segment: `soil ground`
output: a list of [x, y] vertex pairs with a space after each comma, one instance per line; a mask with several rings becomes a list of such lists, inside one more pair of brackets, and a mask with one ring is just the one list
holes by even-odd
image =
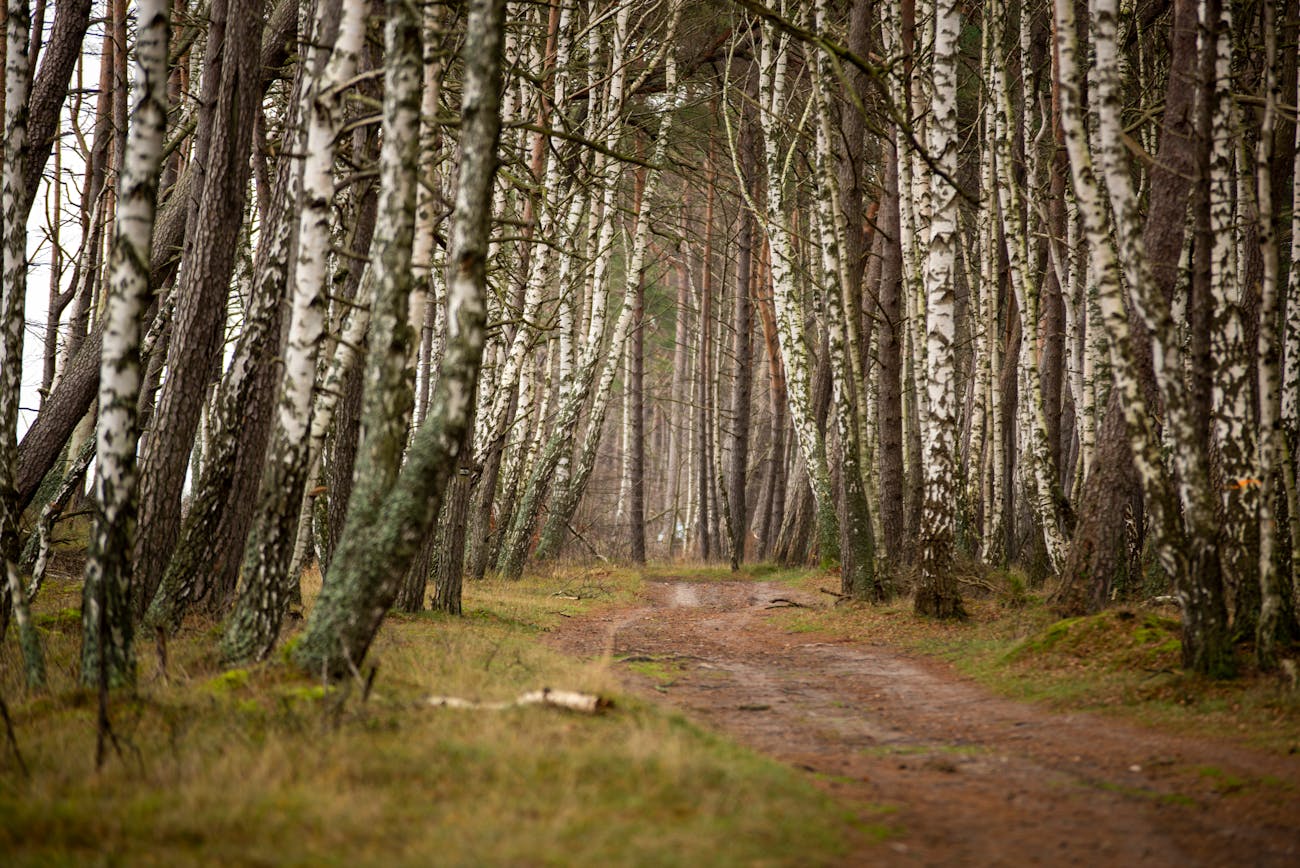
[[757, 751], [804, 770], [822, 787], [859, 811], [867, 828], [884, 834], [863, 834], [847, 864], [932, 865], [1300, 865], [1300, 756], [1263, 753], [1212, 731], [1196, 737], [1175, 735], [1092, 714], [1057, 712], [995, 696], [956, 673], [949, 665], [895, 648], [785, 631], [767, 617], [775, 605], [827, 606], [827, 599], [771, 583], [668, 580], [648, 581], [642, 605], [575, 618], [562, 624], [552, 641], [566, 652], [614, 659], [629, 689], [675, 707]]

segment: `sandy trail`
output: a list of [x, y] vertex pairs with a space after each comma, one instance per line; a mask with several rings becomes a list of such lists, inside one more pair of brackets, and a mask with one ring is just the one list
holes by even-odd
[[[632, 689], [684, 710], [701, 723], [725, 732], [744, 744], [815, 775], [819, 785], [861, 810], [865, 819], [895, 830], [885, 842], [863, 841], [848, 863], [914, 865], [1300, 865], [1300, 758], [1256, 752], [1210, 733], [1199, 739], [1166, 734], [1089, 714], [1064, 714], [993, 696], [944, 665], [887, 646], [845, 642], [784, 632], [766, 616], [773, 600], [783, 598], [818, 607], [826, 602], [781, 586], [749, 582], [650, 582], [643, 606], [566, 621], [554, 640], [569, 653], [613, 656]], [[633, 672], [627, 665], [640, 659], [661, 663], [671, 674], [667, 683]]]

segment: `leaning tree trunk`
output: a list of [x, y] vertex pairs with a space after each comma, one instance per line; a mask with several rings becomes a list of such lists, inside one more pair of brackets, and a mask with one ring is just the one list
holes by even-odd
[[[1096, 30], [1097, 73], [1100, 95], [1098, 117], [1103, 163], [1121, 258], [1131, 291], [1132, 308], [1152, 336], [1155, 371], [1173, 444], [1173, 467], [1179, 481], [1183, 528], [1177, 528], [1178, 518], [1171, 507], [1157, 526], [1161, 547], [1180, 547], [1175, 556], [1180, 568], [1173, 571], [1175, 591], [1183, 605], [1183, 658], [1186, 667], [1208, 674], [1226, 674], [1234, 668], [1223, 599], [1219, 538], [1221, 527], [1208, 467], [1208, 424], [1199, 424], [1194, 403], [1184, 382], [1183, 353], [1175, 337], [1176, 331], [1170, 305], [1157, 283], [1136, 212], [1136, 198], [1130, 184], [1127, 146], [1123, 143], [1120, 113], [1120, 69], [1116, 46], [1118, 15], [1116, 0], [1097, 0], [1093, 18]], [[1058, 28], [1067, 27], [1058, 2]], [[1212, 63], [1214, 47], [1207, 48]], [[1062, 77], [1066, 69], [1062, 50]], [[1188, 202], [1182, 197], [1183, 213]]]
[[[1058, 609], [1076, 614], [1082, 610], [1083, 591], [1070, 591], [1070, 584], [1092, 577], [1091, 607], [1105, 598], [1117, 565], [1124, 563], [1126, 510], [1113, 504], [1137, 504], [1141, 496], [1158, 532], [1152, 545], [1162, 566], [1172, 576], [1178, 575], [1180, 525], [1175, 514], [1173, 494], [1167, 485], [1149, 407], [1159, 402], [1151, 366], [1149, 340], [1141, 321], [1130, 317], [1119, 283], [1118, 269], [1104, 211], [1103, 193], [1096, 181], [1075, 71], [1076, 31], [1063, 29], [1057, 21], [1056, 36], [1062, 47], [1056, 52], [1063, 133], [1073, 179], [1073, 188], [1088, 253], [1089, 331], [1096, 331], [1093, 372], [1099, 385], [1114, 381], [1110, 399], [1099, 393], [1099, 404], [1107, 407], [1102, 422], [1095, 427], [1095, 449], [1080, 499], [1079, 520], [1063, 576], [1065, 583], [1057, 600]], [[1178, 263], [1184, 240], [1186, 201], [1192, 178], [1187, 120], [1192, 114], [1192, 94], [1180, 75], [1169, 77], [1159, 149], [1151, 174], [1152, 201], [1144, 232], [1146, 249], [1162, 294], [1171, 298], [1181, 273], [1163, 263]], [[1194, 3], [1182, 0], [1175, 4], [1173, 35], [1174, 68], [1189, 68], [1196, 59], [1197, 27]], [[1073, 9], [1059, 9], [1057, 15], [1067, 15], [1073, 28]], [[1089, 509], [1088, 502], [1103, 505], [1100, 511]]]
[[0, 565], [5, 571], [5, 586], [0, 592], [0, 638], [4, 635], [11, 607], [17, 623], [28, 685], [37, 686], [44, 684], [44, 662], [39, 639], [30, 618], [25, 591], [18, 576], [18, 522], [22, 511], [14, 484], [18, 460], [16, 436], [20, 402], [27, 263], [26, 211], [22, 206], [22, 187], [28, 148], [28, 90], [31, 78], [29, 57], [30, 13], [27, 0], [13, 0], [8, 6], [4, 79], [4, 141], [2, 209], [3, 285], [0, 289], [0, 394]]
[[[592, 399], [585, 438], [576, 464], [565, 488], [552, 502], [537, 551], [537, 558], [555, 557], [595, 465], [604, 418], [610, 402], [614, 377], [623, 354], [623, 346], [631, 327], [635, 311], [636, 285], [644, 280], [650, 226], [649, 209], [662, 173], [653, 169], [648, 171], [636, 224], [631, 257], [627, 265], [624, 284], [624, 302], [609, 345], [608, 354]], [[665, 87], [669, 97], [660, 114], [657, 139], [651, 162], [655, 166], [663, 165], [674, 113], [680, 103], [674, 52], [670, 48], [665, 55]], [[667, 44], [671, 45], [681, 13], [681, 2], [675, 2]], [[503, 570], [509, 577], [517, 577], [517, 572], [512, 568]]]
[[[607, 318], [609, 295], [608, 277], [613, 235], [617, 166], [613, 161], [598, 154], [591, 198], [593, 213], [604, 214], [605, 220], [589, 219], [588, 251], [594, 259], [590, 271], [590, 306], [587, 317], [587, 342], [561, 387], [563, 396], [551, 431], [529, 473], [509, 516], [503, 515], [497, 566], [499, 572], [512, 580], [521, 576], [536, 521], [548, 496], [557, 503], [551, 514], [565, 510], [558, 502], [569, 489], [569, 458], [580, 415], [597, 374]], [[605, 97], [606, 151], [616, 150], [620, 128], [617, 114], [623, 103], [628, 67], [624, 60], [631, 8], [620, 7], [615, 17], [616, 35], [610, 60], [611, 71]], [[558, 550], [567, 526], [548, 520], [538, 551]], [[621, 347], [630, 321], [630, 315], [617, 323], [609, 346]], [[588, 51], [595, 58], [599, 41], [598, 28], [589, 28]], [[589, 86], [596, 86], [596, 65], [589, 65]], [[564, 265], [571, 257], [563, 257], [560, 284], [564, 286]], [[592, 111], [588, 120], [593, 122], [602, 116]], [[561, 317], [566, 317], [567, 305], [561, 304]]]
[[139, 100], [133, 109], [119, 185], [116, 229], [110, 263], [103, 331], [95, 473], [96, 512], [87, 555], [83, 610], [82, 682], [88, 686], [100, 681], [102, 672], [112, 682], [133, 682], [131, 587], [131, 554], [134, 544], [136, 509], [136, 456], [139, 433], [136, 417], [141, 378], [139, 354], [145, 316], [151, 305], [149, 257], [166, 125], [170, 0], [147, 0], [141, 3], [136, 52], [139, 65]]
[[[283, 157], [255, 259], [250, 301], [230, 365], [217, 388], [212, 411], [211, 450], [181, 526], [179, 539], [145, 616], [145, 628], [169, 633], [177, 629], [186, 611], [204, 592], [221, 596], [235, 588], [228, 577], [236, 576], [251, 516], [242, 495], [252, 498], [260, 481], [275, 380], [279, 367], [281, 315], [288, 275], [295, 161]], [[283, 132], [291, 137], [302, 113], [291, 110]], [[304, 76], [298, 75], [289, 106], [297, 105]], [[233, 540], [226, 539], [223, 530], [239, 541], [237, 552], [231, 551]], [[252, 473], [254, 480], [242, 478]]]
[[[367, 475], [384, 458], [380, 444], [367, 444], [361, 455], [359, 480], [345, 534], [303, 636], [292, 657], [305, 671], [340, 677], [358, 669], [391, 603], [398, 583], [435, 519], [470, 417], [485, 335], [486, 259], [501, 118], [499, 111], [504, 0], [471, 0], [468, 20], [461, 116], [461, 163], [448, 255], [448, 341], [427, 418], [411, 444], [403, 471], [392, 482]], [[418, 107], [420, 61], [418, 23], [409, 5], [393, 0], [388, 28], [388, 74], [385, 148], [394, 149], [389, 159], [399, 158], [401, 147], [416, 139], [415, 120], [398, 113], [398, 101]], [[393, 404], [411, 403], [400, 380], [406, 357], [398, 341], [376, 339], [370, 363], [372, 396], [367, 399], [368, 440], [384, 425], [392, 425]], [[393, 298], [403, 289], [396, 280], [381, 280], [375, 303], [377, 339], [390, 334], [405, 318], [393, 316]], [[414, 212], [413, 160], [401, 175], [393, 170], [392, 182], [403, 181], [402, 209], [409, 221]], [[402, 255], [395, 250], [383, 260], [384, 269], [401, 265]], [[405, 231], [407, 259], [411, 229]], [[403, 440], [396, 440], [398, 458]]]
[[[246, 543], [242, 571], [243, 588], [223, 639], [223, 655], [229, 662], [264, 657], [274, 645], [295, 577], [288, 574], [298, 527], [297, 521], [310, 465], [311, 408], [320, 346], [325, 328], [326, 265], [333, 193], [334, 144], [344, 123], [345, 94], [356, 71], [365, 36], [365, 5], [359, 0], [345, 0], [332, 53], [318, 58], [311, 84], [304, 84], [304, 97], [310, 104], [303, 171], [293, 303], [278, 410], [270, 441], [252, 529]], [[394, 237], [402, 226], [389, 226], [381, 237]], [[324, 20], [332, 20], [338, 13], [326, 4]], [[392, 210], [381, 210], [386, 216], [396, 212], [395, 202], [387, 203]], [[414, 158], [413, 147], [400, 156]]]
[[797, 265], [790, 228], [786, 188], [790, 162], [783, 157], [779, 139], [784, 114], [788, 107], [786, 97], [790, 49], [787, 37], [779, 33], [775, 25], [764, 23], [759, 92], [765, 104], [761, 116], [767, 185], [766, 228], [772, 253], [771, 268], [777, 331], [787, 382], [789, 407], [797, 442], [805, 463], [815, 502], [817, 535], [821, 560], [826, 564], [834, 563], [839, 557], [839, 530], [823, 434], [816, 422], [813, 405], [811, 375], [801, 307], [796, 296]]
[[183, 265], [175, 292], [178, 298], [167, 361], [167, 373], [141, 457], [139, 534], [136, 543], [132, 599], [138, 613], [143, 614], [161, 580], [179, 534], [181, 497], [193, 443], [215, 364], [219, 363], [230, 278], [243, 220], [253, 129], [261, 79], [258, 69], [263, 0], [217, 0], [212, 5], [194, 162], [201, 170], [188, 210]]
[[[100, 363], [101, 332], [98, 325], [64, 367], [41, 411], [19, 444], [19, 461], [16, 473], [16, 487], [20, 504], [25, 507], [31, 502], [46, 475], [63, 453], [72, 431], [83, 418], [97, 395]], [[174, 274], [187, 222], [196, 171], [192, 168], [185, 171], [171, 188], [170, 194], [157, 213], [151, 252], [151, 285], [162, 286]], [[286, 45], [295, 25], [297, 0], [281, 0], [260, 45], [259, 80], [263, 92], [275, 78], [287, 55]]]

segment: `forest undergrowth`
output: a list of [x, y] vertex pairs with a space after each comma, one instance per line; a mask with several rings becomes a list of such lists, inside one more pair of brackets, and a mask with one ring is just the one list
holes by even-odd
[[[52, 670], [48, 693], [25, 693], [16, 641], [0, 648], [0, 688], [8, 702], [26, 775], [6, 743], [0, 763], [0, 847], [16, 865], [73, 862], [89, 858], [176, 865], [210, 861], [336, 863], [476, 864], [823, 864], [841, 860], [852, 841], [873, 834], [854, 811], [817, 788], [815, 779], [765, 758], [622, 689], [611, 660], [567, 658], [541, 641], [570, 618], [633, 607], [647, 582], [756, 580], [812, 591], [838, 588], [833, 573], [757, 566], [741, 572], [661, 565], [644, 569], [568, 567], [515, 582], [489, 580], [467, 584], [463, 619], [427, 613], [390, 617], [360, 678], [327, 688], [282, 661], [295, 642], [266, 664], [223, 671], [210, 639], [216, 625], [194, 616], [168, 648], [165, 676], [155, 647], [142, 644], [138, 688], [113, 695], [110, 711], [118, 748], [94, 774], [96, 697], [77, 685], [79, 583], [52, 579], [35, 613]], [[1224, 683], [1181, 673], [1176, 612], [1157, 606], [1116, 607], [1092, 617], [1059, 620], [1014, 576], [985, 573], [968, 598], [969, 621], [954, 623], [915, 618], [905, 601], [879, 606], [827, 603], [771, 611], [772, 626], [793, 635], [813, 633], [940, 658], [996, 691], [1063, 710], [1099, 710], [1174, 731], [1214, 731], [1281, 753], [1300, 751], [1300, 695], [1284, 676], [1252, 674]], [[545, 708], [492, 711], [431, 708], [423, 701], [434, 694], [483, 701], [505, 700], [542, 687], [590, 691], [612, 699], [615, 707], [595, 717]], [[313, 573], [303, 584], [308, 608], [320, 583]]]
[[[82, 863], [90, 858], [130, 864], [694, 864], [823, 864], [838, 861], [859, 822], [797, 772], [620, 691], [607, 662], [575, 661], [543, 646], [539, 639], [566, 617], [631, 602], [641, 581], [633, 571], [565, 571], [514, 583], [487, 581], [466, 586], [465, 617], [393, 615], [384, 626], [369, 662], [376, 670], [367, 696], [359, 681], [325, 689], [277, 659], [254, 667], [222, 671], [210, 641], [215, 625], [193, 618], [169, 647], [166, 678], [149, 643], [141, 644], [139, 687], [113, 696], [110, 713], [120, 749], [94, 774], [96, 701], [77, 684], [79, 582], [50, 583], [36, 612], [50, 663], [50, 689], [42, 695], [24, 693], [18, 648], [11, 638], [0, 651], [0, 679], [28, 775], [21, 773], [9, 744], [0, 745], [0, 845], [7, 865]], [[589, 691], [613, 698], [614, 708], [595, 717], [545, 708], [487, 711], [431, 708], [421, 702], [433, 694], [502, 701], [544, 687]], [[319, 578], [303, 582], [309, 605]]]

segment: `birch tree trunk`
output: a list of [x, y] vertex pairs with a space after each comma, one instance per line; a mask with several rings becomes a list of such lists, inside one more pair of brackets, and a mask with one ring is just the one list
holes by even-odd
[[[311, 410], [320, 347], [325, 329], [326, 261], [330, 232], [335, 143], [344, 122], [344, 97], [356, 70], [365, 35], [365, 4], [359, 0], [341, 0], [338, 6], [324, 5], [324, 20], [339, 20], [332, 51], [312, 58], [317, 65], [302, 89], [310, 109], [304, 112], [307, 128], [293, 284], [293, 301], [278, 405], [253, 524], [243, 557], [242, 591], [223, 638], [223, 656], [230, 662], [264, 658], [274, 645], [296, 576], [289, 575], [301, 501], [311, 463], [310, 448]], [[400, 208], [400, 201], [387, 200], [380, 212], [388, 216]], [[392, 232], [393, 238], [405, 228], [399, 224], [382, 227]], [[408, 146], [399, 157], [415, 158], [415, 148]], [[393, 110], [415, 112], [399, 101]], [[394, 57], [392, 69], [403, 69]]]
[[0, 392], [0, 562], [5, 572], [4, 600], [0, 602], [0, 636], [4, 635], [11, 607], [17, 624], [27, 683], [35, 688], [44, 685], [44, 656], [28, 608], [26, 594], [18, 574], [18, 523], [22, 509], [14, 482], [18, 462], [17, 429], [21, 392], [27, 268], [27, 242], [26, 209], [22, 208], [23, 181], [28, 155], [28, 101], [31, 78], [30, 57], [30, 11], [27, 0], [12, 0], [8, 3], [6, 29], [7, 50], [4, 60], [4, 122], [5, 136], [0, 198], [0, 218], [3, 222], [3, 284], [0, 288]]
[[918, 614], [944, 619], [966, 617], [953, 574], [954, 511], [957, 489], [955, 458], [957, 449], [957, 415], [955, 387], [955, 271], [959, 240], [957, 230], [958, 203], [957, 191], [950, 181], [957, 169], [957, 78], [962, 7], [951, 0], [936, 0], [933, 57], [934, 89], [929, 144], [935, 162], [948, 176], [933, 178], [934, 203], [929, 226], [929, 249], [925, 270], [927, 326], [926, 357], [927, 418], [924, 503], [922, 513], [919, 560], [921, 571], [914, 604]]
[[1224, 533], [1223, 537], [1225, 578], [1228, 588], [1240, 595], [1243, 589], [1259, 581], [1258, 540], [1250, 540], [1258, 518], [1260, 488], [1249, 481], [1256, 477], [1255, 458], [1256, 449], [1250, 389], [1251, 358], [1247, 351], [1236, 260], [1234, 200], [1237, 180], [1234, 163], [1234, 100], [1232, 94], [1232, 4], [1223, 3], [1215, 39], [1215, 73], [1210, 105], [1213, 144], [1208, 169], [1208, 232], [1212, 247], [1209, 258], [1209, 281], [1215, 314], [1211, 343], [1215, 364], [1213, 409], [1223, 484]]
[[[831, 142], [834, 134], [828, 81], [835, 75], [827, 51], [817, 50], [813, 78], [818, 124], [815, 140], [817, 181], [816, 211], [821, 229], [821, 252], [828, 338], [836, 428], [840, 444], [840, 487], [842, 494], [840, 526], [841, 592], [858, 599], [883, 600], [885, 590], [876, 578], [874, 530], [861, 472], [863, 426], [866, 410], [866, 377], [861, 365], [859, 318], [854, 306], [859, 303], [861, 278], [850, 273], [854, 266], [846, 261], [850, 249], [838, 176], [835, 170]], [[829, 28], [826, 0], [817, 0], [813, 10], [818, 31], [825, 33]]]
[[[486, 302], [486, 259], [501, 118], [499, 111], [504, 0], [471, 0], [467, 27], [460, 135], [461, 161], [448, 256], [448, 339], [428, 417], [411, 444], [403, 470], [390, 485], [382, 479], [366, 482], [367, 490], [358, 489], [349, 518], [349, 530], [331, 568], [303, 636], [292, 656], [305, 671], [340, 677], [358, 669], [392, 601], [405, 570], [434, 521], [470, 416], [483, 351]], [[398, 113], [398, 101], [418, 107], [420, 64], [418, 19], [406, 4], [393, 2], [388, 34], [390, 73], [385, 97], [390, 102], [385, 148], [393, 148], [392, 159], [417, 138], [415, 120]], [[367, 440], [407, 399], [397, 379], [406, 360], [399, 342], [374, 342], [369, 386], [377, 392], [367, 403]], [[414, 222], [413, 161], [390, 180], [401, 183], [403, 221]], [[377, 327], [402, 288], [396, 279], [380, 280], [375, 306]], [[377, 443], [364, 449], [360, 470], [377, 464]], [[401, 265], [401, 247], [380, 261], [386, 270]], [[381, 335], [405, 322], [398, 316], [376, 332]], [[412, 229], [405, 228], [406, 258]], [[385, 563], [385, 570], [373, 569], [376, 562]]]
[[[1277, 666], [1277, 637], [1282, 603], [1278, 570], [1275, 556], [1277, 529], [1274, 508], [1277, 474], [1285, 468], [1282, 459], [1286, 447], [1281, 421], [1280, 361], [1282, 350], [1279, 334], [1278, 299], [1279, 265], [1272, 191], [1271, 159], [1280, 92], [1277, 65], [1277, 41], [1274, 0], [1262, 0], [1262, 27], [1265, 41], [1264, 108], [1255, 155], [1257, 237], [1263, 264], [1263, 274], [1260, 286], [1258, 348], [1259, 359], [1258, 382], [1260, 407], [1257, 476], [1261, 484], [1258, 510], [1260, 607], [1256, 636], [1256, 658], [1261, 668], [1268, 669]], [[1298, 568], [1292, 563], [1292, 579]]]
[[[588, 221], [587, 252], [592, 258], [589, 283], [591, 302], [587, 313], [586, 342], [562, 388], [563, 396], [552, 430], [520, 490], [520, 495], [502, 529], [497, 568], [505, 576], [516, 580], [522, 573], [538, 513], [548, 496], [557, 503], [552, 512], [564, 511], [558, 502], [568, 489], [570, 454], [577, 422], [595, 380], [607, 323], [609, 261], [614, 227], [613, 215], [616, 171], [607, 155], [596, 155], [590, 195], [591, 216]], [[615, 15], [613, 48], [610, 57], [610, 72], [601, 112], [589, 111], [589, 139], [603, 124], [605, 150], [610, 153], [617, 148], [628, 70], [624, 61], [631, 9], [621, 5]], [[594, 94], [598, 87], [600, 66], [594, 60], [599, 57], [602, 28], [588, 26], [588, 87]], [[553, 522], [550, 549], [557, 550], [566, 527]], [[560, 286], [565, 287], [570, 257], [561, 259]], [[620, 328], [617, 324], [611, 346], [621, 346]], [[579, 275], [587, 275], [586, 269], [579, 269]], [[567, 318], [562, 301], [561, 315]]]
[[764, 22], [761, 54], [759, 93], [764, 102], [761, 118], [767, 185], [767, 199], [764, 224], [772, 254], [771, 266], [777, 330], [783, 363], [787, 376], [787, 394], [797, 442], [806, 464], [816, 506], [818, 544], [823, 563], [833, 563], [839, 559], [839, 528], [823, 437], [814, 419], [810, 374], [803, 316], [795, 291], [796, 266], [788, 222], [789, 214], [786, 190], [793, 147], [783, 155], [779, 135], [788, 107], [786, 92], [790, 50], [787, 37], [773, 24]]
[[[1220, 531], [1208, 469], [1207, 442], [1208, 426], [1199, 425], [1182, 379], [1183, 357], [1174, 339], [1173, 318], [1167, 301], [1155, 282], [1137, 215], [1127, 167], [1127, 149], [1122, 140], [1119, 112], [1119, 68], [1115, 48], [1117, 13], [1116, 0], [1097, 0], [1094, 19], [1098, 57], [1097, 71], [1100, 94], [1099, 123], [1107, 189], [1115, 219], [1116, 234], [1135, 309], [1152, 336], [1155, 371], [1175, 447], [1173, 460], [1186, 530], [1183, 554], [1187, 563], [1185, 571], [1174, 572], [1176, 592], [1184, 606], [1184, 663], [1198, 671], [1223, 675], [1233, 668], [1223, 602], [1218, 542]], [[1177, 532], [1169, 528], [1165, 545], [1176, 545]], [[1171, 527], [1178, 519], [1172, 514], [1166, 521]], [[1212, 58], [1215, 48], [1206, 49]]]
[[136, 416], [141, 378], [139, 354], [145, 317], [151, 303], [150, 252], [166, 126], [170, 3], [166, 0], [146, 0], [140, 4], [136, 46], [138, 99], [132, 111], [119, 186], [119, 198], [104, 320], [96, 438], [95, 515], [87, 557], [83, 602], [82, 683], [89, 686], [98, 682], [129, 683], [135, 679], [132, 655], [131, 554], [134, 545], [136, 510], [136, 456], [139, 433]]
[[[599, 379], [592, 394], [585, 438], [568, 482], [552, 500], [537, 551], [537, 558], [555, 557], [594, 467], [606, 412], [612, 395], [612, 385], [633, 319], [637, 284], [644, 280], [650, 225], [648, 210], [657, 189], [660, 172], [651, 168], [647, 173], [640, 211], [637, 215], [631, 255], [625, 270], [624, 301], [614, 328]], [[676, 59], [672, 49], [664, 51], [665, 87], [669, 97], [660, 113], [652, 166], [662, 166], [672, 127], [673, 114], [679, 103]], [[516, 579], [521, 572], [527, 541], [522, 535], [524, 527], [531, 524], [532, 517], [524, 515], [521, 503], [503, 553], [503, 574]], [[564, 421], [571, 417], [576, 423], [576, 413], [586, 393], [573, 391], [556, 424], [557, 434], [573, 424]], [[674, 0], [665, 45], [671, 46], [681, 14], [682, 4]], [[592, 367], [600, 342], [599, 332], [589, 328], [587, 352], [592, 353]], [[624, 6], [620, 16], [619, 32], [625, 32], [627, 25]], [[594, 279], [598, 287], [606, 280], [599, 272]], [[605, 267], [606, 259], [598, 256], [597, 267]], [[622, 91], [621, 87], [611, 91], [611, 98]], [[606, 226], [611, 222], [607, 209]]]
[[[995, 204], [1007, 230], [1004, 236], [1009, 262], [1009, 279], [1017, 302], [1023, 335], [1035, 335], [1039, 329], [1041, 286], [1034, 280], [1029, 261], [1030, 232], [1022, 211], [1021, 192], [1014, 176], [1011, 136], [1014, 116], [1011, 95], [1005, 72], [999, 67], [994, 72], [993, 98], [997, 102], [996, 125], [991, 138], [995, 144]], [[1031, 403], [1028, 437], [1035, 509], [1042, 528], [1051, 569], [1058, 573], [1064, 564], [1066, 544], [1062, 532], [1060, 476], [1051, 445], [1048, 418], [1050, 414], [1038, 354], [1031, 349], [1029, 358], [1023, 367], [1028, 385], [1028, 399]], [[1000, 46], [1002, 42], [997, 20], [1006, 10], [995, 7], [992, 24], [994, 45]], [[1022, 50], [1022, 65], [1029, 60]]]

